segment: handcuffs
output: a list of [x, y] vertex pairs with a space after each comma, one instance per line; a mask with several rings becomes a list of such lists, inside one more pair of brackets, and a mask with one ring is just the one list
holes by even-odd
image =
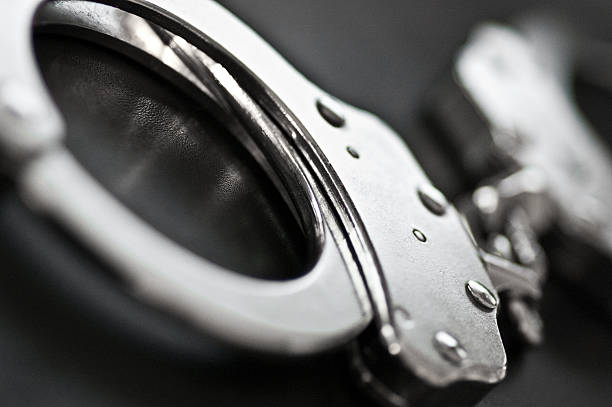
[[[307, 355], [351, 343], [352, 364], [362, 385], [376, 398], [389, 405], [408, 405], [409, 399], [370, 368], [368, 356], [372, 339], [380, 355], [426, 385], [438, 388], [465, 381], [493, 384], [505, 378], [507, 360], [497, 321], [498, 308], [507, 308], [520, 334], [531, 344], [541, 341], [541, 326], [536, 309], [545, 275], [545, 259], [536, 238], [543, 219], [557, 219], [572, 234], [589, 233], [598, 248], [610, 249], [609, 224], [595, 231], [562, 198], [582, 192], [589, 196], [581, 203], [608, 202], [612, 191], [605, 177], [593, 185], [566, 182], [557, 173], [559, 155], [546, 153], [548, 126], [562, 134], [561, 148], [576, 137], [586, 147], [572, 159], [586, 166], [586, 175], [607, 173], [612, 165], [572, 106], [556, 76], [550, 79], [531, 58], [530, 45], [509, 29], [493, 27], [479, 31], [458, 57], [454, 82], [486, 121], [493, 143], [520, 168], [510, 176], [477, 187], [468, 206], [457, 200], [461, 212], [433, 186], [401, 138], [378, 118], [333, 98], [304, 78], [255, 33], [217, 3], [207, 0], [155, 0], [55, 1], [25, 0], [1, 7], [11, 34], [0, 39], [5, 62], [0, 67], [0, 146], [4, 171], [14, 179], [24, 200], [32, 210], [52, 218], [129, 282], [132, 294], [225, 341], [261, 351], [289, 355]], [[64, 123], [37, 70], [31, 40], [33, 28], [78, 36], [120, 52], [142, 64], [153, 65], [169, 79], [180, 78], [180, 86], [208, 109], [232, 122], [232, 128], [280, 191], [318, 259], [306, 275], [287, 281], [265, 281], [236, 274], [185, 249], [140, 219], [97, 182], [63, 144]], [[504, 69], [505, 55], [490, 56], [488, 51], [503, 52], [505, 44], [519, 62], [518, 79], [528, 81], [524, 88], [505, 78], [497, 83], [494, 69]], [[555, 108], [567, 115], [562, 127], [551, 119]], [[541, 126], [532, 119], [537, 107], [547, 119]], [[520, 147], [506, 148], [516, 134], [522, 135]], [[372, 334], [368, 345], [357, 339], [365, 330]], [[453, 124], [452, 112], [439, 110], [446, 122]], [[536, 101], [533, 109], [521, 109], [524, 99]], [[474, 225], [483, 225], [487, 233], [471, 233]], [[585, 159], [582, 153], [594, 153], [595, 160]], [[475, 211], [477, 220], [468, 224]]]
[[[459, 199], [461, 206], [476, 218], [472, 225], [480, 225], [484, 244], [492, 250], [534, 268], [544, 275], [546, 261], [538, 240], [551, 234], [555, 235], [552, 260], [559, 258], [553, 269], [597, 302], [609, 316], [612, 309], [607, 293], [612, 286], [612, 278], [604, 271], [595, 270], [579, 260], [578, 267], [567, 264], [561, 257], [595, 257], [599, 263], [597, 269], [608, 268], [612, 253], [612, 176], [612, 158], [609, 147], [585, 118], [576, 102], [573, 85], [576, 74], [587, 74], [595, 84], [602, 81], [593, 75], [593, 39], [583, 37], [569, 27], [542, 16], [536, 16], [522, 21], [520, 30], [494, 24], [483, 25], [475, 31], [456, 59], [451, 86], [442, 86], [434, 92], [427, 112], [437, 125], [438, 131], [453, 148], [468, 177], [476, 181], [475, 191]], [[532, 330], [532, 342], [537, 341]]]

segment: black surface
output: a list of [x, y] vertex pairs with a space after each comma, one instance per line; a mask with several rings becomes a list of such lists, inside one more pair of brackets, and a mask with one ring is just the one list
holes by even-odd
[[[0, 278], [0, 404], [10, 406], [157, 406], [176, 405], [335, 406], [368, 404], [351, 385], [342, 352], [299, 361], [263, 361], [252, 355], [236, 357], [234, 350], [202, 338], [188, 328], [130, 300], [119, 283], [105, 272], [106, 268], [46, 220], [31, 216], [7, 183], [0, 197], [0, 253], [5, 261]], [[436, 174], [445, 174], [445, 163], [431, 159], [429, 144], [415, 122], [424, 91], [436, 80], [473, 24], [484, 19], [508, 18], [532, 2], [368, 2], [364, 1], [292, 2], [276, 0], [264, 2], [222, 1], [265, 37], [312, 80], [339, 97], [378, 114], [402, 134]], [[138, 141], [151, 144], [164, 125], [156, 121], [161, 114], [189, 124], [191, 133], [205, 130], [216, 157], [224, 153], [224, 166], [239, 165], [249, 199], [240, 200], [240, 194], [232, 195], [237, 205], [233, 216], [241, 217], [241, 208], [251, 208], [252, 195], [263, 197], [262, 204], [249, 213], [260, 218], [251, 225], [237, 221], [233, 227], [250, 237], [241, 242], [230, 239], [208, 245], [203, 240], [184, 238], [197, 246], [194, 250], [212, 250], [219, 257], [229, 248], [236, 249], [236, 259], [218, 259], [246, 264], [253, 253], [264, 258], [262, 264], [279, 261], [268, 245], [285, 244], [289, 251], [283, 262], [300, 262], [290, 254], [292, 243], [283, 239], [282, 231], [291, 231], [291, 220], [266, 205], [275, 206], [275, 197], [240, 150], [220, 138], [207, 120], [204, 124], [183, 99], [161, 84], [151, 86], [145, 69], [93, 47], [88, 51], [77, 41], [40, 40], [40, 55], [48, 80], [57, 87], [64, 109], [83, 110], [88, 116], [75, 114], [70, 122], [75, 135], [92, 127], [112, 142], [98, 148], [116, 147], [129, 139], [129, 133], [112, 126], [119, 118], [129, 119], [131, 110], [107, 110], [96, 95], [104, 89], [110, 103], [134, 107], [134, 95], [154, 95], [150, 107], [137, 116], [151, 120], [137, 134], [154, 137]], [[553, 278], [546, 288], [543, 310], [547, 340], [539, 349], [509, 352], [509, 377], [475, 404], [482, 406], [605, 406], [612, 405], [612, 325], [570, 288]], [[554, 2], [555, 8], [612, 40], [612, 4], [601, 2]], [[153, 221], [159, 222], [157, 188], [168, 188], [163, 178], [152, 185], [143, 184], [145, 201], [127, 191], [122, 198]], [[96, 153], [107, 153], [79, 144], [79, 140], [96, 140], [91, 136], [71, 141], [96, 174], [112, 189], [125, 173], [96, 162]], [[155, 225], [180, 241], [182, 230], [172, 223]], [[184, 178], [195, 168], [161, 162]], [[192, 186], [180, 185], [177, 193], [198, 197]], [[83, 98], [103, 109], [100, 114], [90, 114]], [[204, 160], [196, 170], [200, 174], [210, 169], [211, 161]], [[281, 232], [258, 234], [262, 227]], [[173, 159], [184, 153], [173, 150], [168, 156]], [[153, 180], [161, 175], [151, 166]], [[206, 216], [224, 216], [213, 210]]]

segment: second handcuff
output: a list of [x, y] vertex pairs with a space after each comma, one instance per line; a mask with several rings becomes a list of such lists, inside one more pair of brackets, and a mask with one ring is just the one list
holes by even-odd
[[[545, 275], [546, 261], [539, 240], [543, 239], [549, 260], [555, 270], [610, 315], [612, 311], [609, 292], [612, 287], [612, 276], [609, 272], [612, 250], [612, 155], [608, 144], [586, 119], [577, 102], [574, 87], [574, 77], [587, 74], [590, 80], [601, 85], [606, 77], [592, 67], [610, 50], [566, 24], [540, 14], [521, 19], [515, 27], [492, 23], [483, 25], [474, 31], [454, 62], [451, 75], [432, 93], [427, 115], [436, 130], [457, 154], [454, 158], [468, 179], [462, 191], [452, 191], [457, 203], [468, 213], [484, 244], [492, 250], [520, 263], [530, 265]], [[539, 340], [536, 329], [540, 324], [534, 310], [524, 306], [515, 306], [514, 315], [531, 314], [532, 328], [522, 327], [531, 342]]]

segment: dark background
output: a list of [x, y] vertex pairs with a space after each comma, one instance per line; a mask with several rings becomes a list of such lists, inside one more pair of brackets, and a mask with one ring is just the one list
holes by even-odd
[[[139, 406], [252, 405], [256, 406], [369, 405], [352, 385], [343, 350], [299, 361], [265, 361], [194, 334], [190, 329], [131, 300], [105, 266], [50, 222], [35, 216], [22, 205], [11, 182], [4, 180], [0, 196], [0, 254], [5, 261], [0, 278], [0, 406]], [[169, 222], [155, 216], [166, 208], [151, 204], [157, 188], [169, 188], [162, 173], [180, 177], [238, 165], [242, 183], [228, 199], [232, 207], [210, 207], [206, 215], [228, 221], [217, 228], [232, 231], [213, 247], [219, 262], [237, 261], [240, 269], [252, 253], [260, 257], [262, 270], [271, 263], [280, 267], [301, 259], [299, 253], [273, 262], [274, 246], [287, 245], [286, 253], [299, 242], [276, 203], [277, 197], [240, 149], [217, 135], [211, 125], [194, 119], [189, 100], [138, 65], [112, 53], [79, 41], [43, 34], [37, 37], [37, 52], [47, 81], [69, 124], [69, 144], [96, 176], [129, 205], [174, 238], [205, 252], [212, 247], [177, 227], [202, 214], [188, 210], [187, 218]], [[225, 1], [221, 2], [248, 23], [312, 81], [343, 100], [376, 113], [400, 133], [424, 160], [431, 156], [430, 136], [417, 125], [422, 98], [444, 71], [472, 26], [484, 20], [506, 20], [529, 10], [546, 8], [545, 2], [437, 1]], [[472, 404], [482, 406], [607, 406], [612, 404], [612, 324], [580, 294], [554, 276], [546, 287], [542, 313], [546, 324], [546, 343], [540, 348], [510, 353], [508, 378]], [[119, 187], [122, 174], [104, 170], [122, 163], [116, 156], [103, 162], [100, 153], [122, 151], [121, 137], [132, 140], [144, 134], [164, 134], [164, 120], [176, 119], [187, 124], [188, 133], [204, 132], [215, 156], [192, 167], [168, 165], [148, 176], [163, 180], [123, 192]], [[602, 1], [564, 2], [547, 2], [549, 8], [603, 39], [612, 40], [612, 3]], [[120, 131], [130, 116], [122, 111], [162, 120], [125, 134]], [[185, 153], [167, 149], [152, 163], [184, 161]], [[243, 212], [262, 220], [252, 223], [233, 219]], [[138, 111], [135, 100], [145, 96], [151, 105]], [[186, 186], [175, 193], [193, 198], [194, 189]], [[279, 232], [261, 240], [261, 228]], [[440, 162], [432, 175], [447, 174]], [[219, 188], [217, 177], [203, 181]], [[101, 93], [107, 95], [107, 109], [100, 99]], [[249, 246], [257, 235], [263, 243]], [[109, 137], [115, 145], [104, 144]], [[92, 114], [92, 103], [99, 108]]]

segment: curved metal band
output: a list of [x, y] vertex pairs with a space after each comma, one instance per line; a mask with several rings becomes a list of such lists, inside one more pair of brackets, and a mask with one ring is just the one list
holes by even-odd
[[[2, 77], [4, 85], [15, 83], [28, 90], [41, 103], [34, 106], [38, 120], [32, 122], [33, 115], [13, 118], [14, 127], [38, 142], [49, 132], [55, 141], [27, 151], [34, 155], [22, 166], [19, 177], [20, 185], [27, 201], [33, 207], [53, 216], [90, 246], [100, 256], [119, 270], [130, 280], [137, 295], [148, 301], [162, 304], [198, 325], [231, 341], [247, 346], [278, 352], [299, 353], [316, 351], [347, 341], [365, 326], [371, 318], [362, 280], [350, 276], [352, 258], [341, 253], [321, 217], [314, 184], [294, 155], [287, 151], [290, 147], [275, 133], [274, 126], [221, 67], [215, 66], [220, 89], [224, 89], [228, 99], [242, 115], [243, 123], [259, 130], [277, 159], [283, 160], [284, 179], [296, 198], [296, 206], [302, 211], [304, 228], [314, 230], [320, 245], [320, 257], [313, 270], [300, 279], [284, 282], [261, 281], [235, 274], [189, 252], [162, 235], [130, 212], [96, 182], [60, 144], [62, 132], [61, 120], [40, 81], [31, 49], [31, 28], [37, 1], [26, 1], [29, 7], [9, 8], [7, 19], [16, 23], [17, 41], [5, 47], [9, 52], [8, 60], [16, 62], [3, 66]], [[20, 99], [6, 93], [2, 101], [8, 107]], [[3, 147], [12, 147], [17, 131], [7, 131], [10, 137]], [[57, 2], [55, 6], [71, 6], [72, 2]], [[48, 130], [49, 123], [56, 125], [52, 132]], [[102, 11], [105, 6], [89, 4]], [[104, 12], [99, 15], [102, 24]]]
[[[184, 39], [221, 65], [210, 64], [208, 68], [220, 91], [209, 96], [229, 102], [247, 126], [268, 115], [287, 139], [276, 138], [274, 131], [265, 131], [260, 140], [285, 185], [307, 185], [313, 193], [305, 192], [313, 212], [320, 211], [324, 222], [322, 254], [314, 270], [303, 278], [288, 282], [264, 282], [234, 275], [191, 254], [151, 229], [102, 190], [65, 151], [46, 150], [23, 168], [20, 183], [30, 200], [63, 222], [94, 249], [135, 281], [143, 298], [161, 302], [228, 340], [275, 351], [307, 352], [328, 347], [348, 339], [366, 325], [374, 312], [381, 337], [389, 352], [420, 377], [437, 386], [460, 380], [498, 381], [505, 376], [506, 358], [497, 326], [495, 313], [477, 309], [465, 293], [465, 283], [473, 279], [491, 288], [492, 282], [455, 209], [442, 203], [442, 212], [429, 210], [419, 191], [432, 189], [429, 181], [402, 140], [376, 117], [336, 101], [347, 124], [341, 128], [332, 127], [318, 112], [316, 102], [331, 97], [306, 80], [251, 30], [214, 2], [198, 0], [159, 0], [154, 4], [139, 0], [102, 1], [134, 13]], [[30, 25], [38, 0], [27, 0], [26, 17], [11, 19], [12, 8], [7, 11], [9, 21], [17, 21], [18, 43], [9, 46], [17, 66], [27, 66], [30, 73], [22, 78], [42, 97], [45, 113], [57, 116], [35, 71], [29, 40]], [[458, 338], [464, 351], [461, 360], [449, 358], [450, 338]], [[106, 7], [80, 1], [58, 1], [54, 7], [69, 7], [86, 4], [90, 7]], [[307, 183], [291, 184], [291, 176], [304, 176]], [[118, 238], [112, 234], [118, 229], [129, 231]], [[21, 133], [35, 137], [40, 128]], [[280, 162], [285, 158], [295, 158], [295, 165]], [[371, 307], [359, 271], [367, 286]], [[287, 157], [280, 150], [293, 149]], [[254, 110], [244, 109], [252, 101]], [[3, 141], [11, 145], [13, 135]]]

